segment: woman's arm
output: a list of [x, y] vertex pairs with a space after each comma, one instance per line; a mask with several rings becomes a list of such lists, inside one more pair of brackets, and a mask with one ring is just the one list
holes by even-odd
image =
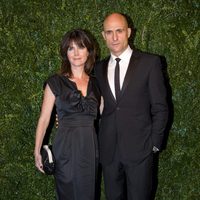
[[46, 133], [46, 130], [49, 124], [50, 119], [53, 108], [54, 107], [55, 97], [49, 86], [47, 84], [44, 91], [44, 95], [43, 100], [42, 107], [40, 115], [38, 122], [36, 131], [35, 146], [34, 152], [35, 160], [35, 164], [38, 170], [44, 173], [43, 169], [41, 156], [40, 151], [45, 133]]

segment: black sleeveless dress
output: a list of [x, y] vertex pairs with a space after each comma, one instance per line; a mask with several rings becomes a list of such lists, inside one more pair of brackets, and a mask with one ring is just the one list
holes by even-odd
[[78, 89], [75, 83], [63, 75], [55, 74], [46, 81], [56, 98], [55, 103], [59, 121], [59, 125], [53, 144], [53, 151], [56, 161], [56, 167], [55, 178], [57, 199], [62, 200], [94, 200], [95, 192], [95, 186], [96, 170], [98, 158], [97, 138], [94, 126], [94, 121], [97, 116], [97, 112], [100, 98], [100, 94], [94, 77], [90, 77], [87, 90], [87, 95], [84, 97]]

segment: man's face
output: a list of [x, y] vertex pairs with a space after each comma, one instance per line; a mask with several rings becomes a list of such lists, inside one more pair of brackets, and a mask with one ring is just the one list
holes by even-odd
[[112, 14], [105, 19], [104, 24], [104, 30], [102, 33], [103, 36], [106, 42], [106, 44], [109, 49], [111, 53], [118, 57], [119, 56], [122, 54], [127, 47], [128, 45], [128, 38], [129, 38], [131, 33], [131, 29], [129, 28], [128, 27], [127, 23], [123, 16], [119, 14]]

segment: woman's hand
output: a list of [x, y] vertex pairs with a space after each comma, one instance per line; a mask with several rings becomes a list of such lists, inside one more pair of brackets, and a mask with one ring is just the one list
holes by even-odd
[[42, 158], [40, 153], [36, 153], [38, 154], [35, 154], [35, 165], [38, 170], [43, 173], [46, 173], [43, 171]]

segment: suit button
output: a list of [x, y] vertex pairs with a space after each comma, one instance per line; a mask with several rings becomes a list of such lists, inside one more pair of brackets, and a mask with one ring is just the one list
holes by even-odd
[[119, 111], [120, 109], [120, 107], [117, 107], [116, 110]]

